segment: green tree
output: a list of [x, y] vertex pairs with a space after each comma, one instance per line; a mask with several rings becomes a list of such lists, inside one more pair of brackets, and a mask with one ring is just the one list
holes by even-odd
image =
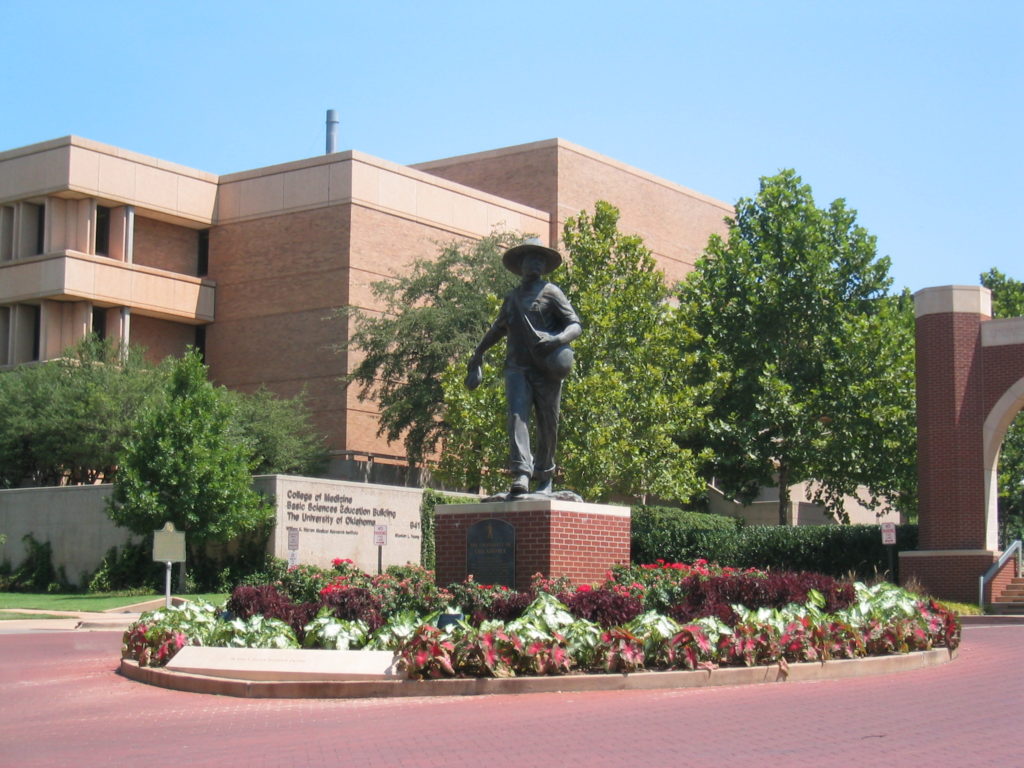
[[116, 346], [90, 336], [56, 360], [42, 364], [21, 366], [0, 375], [0, 487], [27, 485], [79, 484], [111, 479], [116, 470], [118, 453], [130, 433], [133, 420], [143, 403], [161, 389], [163, 381], [161, 374], [145, 362], [141, 350]]
[[[1001, 542], [1003, 546], [1014, 540], [1024, 538], [1024, 412], [1018, 414], [1006, 432], [1001, 448], [998, 472], [999, 498], [998, 502]], [[1010, 278], [994, 268], [980, 276], [981, 284], [992, 291], [993, 318], [1024, 317], [1024, 282]]]
[[694, 371], [699, 381], [715, 385], [705, 439], [716, 455], [711, 467], [716, 482], [729, 495], [748, 501], [762, 485], [779, 487], [779, 523], [785, 524], [791, 483], [816, 480], [812, 498], [843, 520], [842, 497], [866, 485], [869, 497], [861, 500], [876, 508], [891, 500], [905, 509], [913, 508], [914, 490], [915, 425], [912, 317], [909, 296], [889, 296], [888, 258], [876, 258], [875, 238], [856, 222], [856, 214], [839, 198], [826, 209], [816, 208], [810, 188], [790, 169], [761, 179], [758, 197], [738, 200], [727, 237], [712, 236], [702, 258], [681, 288], [680, 301], [689, 322], [699, 335]]
[[[680, 444], [680, 437], [693, 432], [702, 416], [683, 374], [690, 362], [679, 356], [678, 334], [687, 332], [683, 324], [675, 320], [670, 290], [642, 239], [618, 231], [619, 210], [604, 201], [597, 203], [593, 215], [583, 212], [567, 220], [563, 234], [567, 263], [551, 278], [561, 287], [581, 318], [585, 333], [573, 344], [576, 362], [564, 390], [558, 454], [559, 482], [596, 501], [616, 497], [644, 500], [650, 495], [685, 500], [702, 489], [697, 455]], [[508, 481], [503, 475], [508, 453], [505, 414], [500, 349], [490, 352], [494, 363], [485, 366], [483, 384], [473, 392], [464, 388], [465, 359], [457, 361], [443, 377], [449, 431], [438, 473], [450, 483], [496, 491]], [[494, 299], [487, 320], [479, 324], [474, 335], [479, 339], [499, 307]]]
[[[111, 482], [116, 475], [119, 454], [133, 431], [136, 419], [147, 403], [166, 397], [171, 362], [155, 366], [145, 361], [143, 348], [118, 346], [90, 336], [55, 360], [43, 364], [25, 365], [0, 374], [0, 487]], [[279, 399], [263, 388], [250, 395], [218, 388], [231, 412], [231, 428], [236, 440], [248, 449], [257, 473], [283, 473], [318, 474], [327, 462], [324, 439], [312, 426], [312, 420], [303, 398]]]
[[251, 487], [251, 467], [247, 447], [235, 438], [232, 428], [233, 415], [227, 401], [207, 379], [207, 372], [197, 351], [190, 349], [183, 358], [172, 361], [166, 397], [150, 403], [137, 420], [134, 435], [126, 441], [108, 513], [114, 522], [146, 537], [169, 521], [186, 534], [190, 561], [201, 559], [207, 543], [228, 541], [269, 522], [273, 508]]
[[1024, 317], [1024, 282], [1011, 278], [994, 268], [980, 276], [981, 285], [989, 289], [992, 293], [992, 309], [994, 318], [1003, 318]]
[[328, 455], [324, 436], [314, 428], [310, 411], [303, 393], [294, 398], [281, 398], [262, 386], [250, 394], [224, 389], [217, 390], [227, 400], [232, 412], [231, 424], [236, 440], [246, 446], [253, 474], [288, 474], [318, 476], [327, 468]]
[[351, 323], [347, 341], [338, 347], [341, 353], [357, 359], [346, 381], [359, 386], [360, 400], [374, 400], [379, 408], [379, 433], [394, 443], [402, 439], [410, 464], [420, 464], [435, 451], [447, 428], [443, 415], [442, 375], [449, 364], [472, 353], [479, 331], [489, 320], [493, 296], [502, 296], [514, 283], [514, 278], [501, 267], [500, 253], [523, 238], [509, 233], [495, 233], [477, 242], [453, 242], [443, 247], [437, 258], [415, 260], [408, 274], [372, 283], [371, 292], [384, 308], [380, 313], [349, 306], [340, 311]]

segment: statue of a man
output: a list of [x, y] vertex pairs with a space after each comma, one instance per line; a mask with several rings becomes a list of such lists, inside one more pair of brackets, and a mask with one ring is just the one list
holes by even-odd
[[[538, 482], [536, 493], [551, 495], [562, 385], [571, 368], [574, 354], [568, 344], [580, 336], [583, 326], [561, 289], [541, 278], [562, 264], [562, 257], [556, 250], [543, 246], [535, 238], [510, 249], [503, 256], [504, 267], [522, 277], [521, 283], [506, 296], [498, 316], [477, 347], [469, 361], [466, 386], [473, 390], [481, 383], [483, 354], [502, 338], [507, 336], [507, 350], [504, 374], [507, 404], [509, 443], [509, 468], [513, 477], [509, 497], [529, 493], [531, 477]], [[529, 431], [532, 411], [536, 412], [536, 448], [532, 453]]]

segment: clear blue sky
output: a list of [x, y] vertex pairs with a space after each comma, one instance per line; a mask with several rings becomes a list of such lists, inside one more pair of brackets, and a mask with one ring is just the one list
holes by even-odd
[[244, 170], [323, 153], [325, 110], [341, 112], [341, 146], [404, 164], [560, 137], [727, 202], [756, 194], [759, 177], [792, 167], [812, 186], [819, 206], [843, 196], [893, 262], [894, 288], [977, 283], [979, 273], [993, 266], [1024, 280], [1024, 1], [1015, 0], [697, 1], [612, 3], [549, 0], [509, 2], [168, 2], [161, 0], [97, 3], [0, 0], [0, 61], [5, 74], [0, 106], [0, 150], [74, 134], [215, 173]]

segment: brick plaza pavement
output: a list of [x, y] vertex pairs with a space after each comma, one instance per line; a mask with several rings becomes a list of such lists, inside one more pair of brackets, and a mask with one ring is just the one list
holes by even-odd
[[967, 626], [959, 658], [943, 666], [890, 675], [839, 681], [666, 691], [629, 691], [388, 700], [247, 700], [170, 691], [128, 681], [116, 673], [120, 635], [114, 632], [44, 632], [0, 635], [0, 767], [133, 765], [164, 766], [606, 766], [730, 765], [735, 766], [1001, 766], [1024, 765], [1024, 626]]

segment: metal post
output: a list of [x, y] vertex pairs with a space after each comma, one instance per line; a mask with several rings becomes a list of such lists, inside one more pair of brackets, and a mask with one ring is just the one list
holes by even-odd
[[165, 583], [165, 607], [169, 609], [171, 606], [171, 580], [172, 562], [166, 562]]

